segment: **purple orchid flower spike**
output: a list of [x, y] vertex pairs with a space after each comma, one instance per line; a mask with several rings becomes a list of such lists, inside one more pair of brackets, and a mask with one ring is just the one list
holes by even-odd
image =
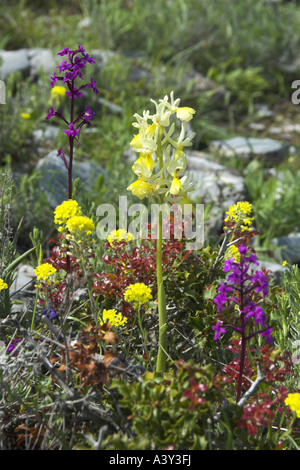
[[[232, 310], [233, 306], [238, 314], [234, 324], [225, 324], [218, 320], [216, 324], [211, 328], [215, 331], [214, 340], [218, 341], [229, 328], [241, 335], [241, 354], [238, 386], [237, 393], [237, 402], [240, 397], [243, 371], [246, 353], [246, 343], [255, 336], [260, 335], [271, 343], [273, 342], [272, 333], [272, 328], [268, 327], [266, 315], [262, 307], [259, 303], [268, 295], [268, 281], [263, 272], [256, 270], [253, 274], [253, 267], [258, 265], [256, 254], [252, 253], [247, 257], [248, 249], [243, 244], [238, 248], [240, 255], [240, 260], [238, 263], [233, 257], [224, 262], [224, 271], [227, 275], [227, 279], [221, 283], [218, 289], [218, 293], [214, 300], [219, 313]], [[260, 299], [256, 300], [258, 295], [260, 295]]]
[[[80, 113], [76, 117], [74, 113], [75, 107], [75, 100], [83, 97], [82, 89], [91, 88], [95, 94], [100, 93], [96, 87], [96, 82], [92, 77], [89, 83], [84, 84], [80, 83], [80, 86], [75, 86], [75, 81], [79, 80], [83, 82], [83, 72], [87, 64], [91, 64], [96, 63], [94, 59], [86, 53], [83, 45], [79, 45], [74, 51], [65, 46], [57, 55], [63, 57], [61, 64], [57, 66], [58, 72], [54, 72], [50, 78], [51, 82], [50, 86], [53, 88], [58, 81], [62, 81], [67, 87], [66, 95], [70, 98], [70, 116], [68, 120], [63, 114], [56, 111], [56, 107], [50, 109], [46, 118], [48, 120], [55, 116], [62, 120], [67, 124], [67, 128], [62, 131], [69, 138], [69, 163], [67, 164], [64, 152], [60, 147], [58, 154], [64, 162], [68, 173], [68, 199], [72, 199], [72, 171], [73, 161], [74, 141], [78, 142], [81, 130], [84, 125], [91, 126], [91, 121], [93, 121], [95, 113], [85, 104], [85, 111]], [[69, 271], [69, 259], [67, 256], [67, 268]]]

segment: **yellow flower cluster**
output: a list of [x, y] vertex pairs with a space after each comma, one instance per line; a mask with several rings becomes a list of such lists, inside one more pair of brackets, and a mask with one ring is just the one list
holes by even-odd
[[[139, 157], [132, 166], [132, 170], [136, 175], [138, 179], [131, 184], [127, 189], [140, 199], [147, 197], [153, 200], [161, 195], [174, 204], [173, 196], [178, 196], [178, 202], [183, 201], [189, 204], [186, 193], [194, 188], [191, 180], [184, 175], [180, 177], [185, 171], [187, 163], [187, 159], [183, 149], [192, 145], [193, 132], [186, 136], [186, 122], [190, 121], [193, 117], [195, 110], [189, 107], [179, 107], [180, 99], [174, 99], [173, 92], [171, 92], [170, 97], [166, 96], [158, 102], [151, 100], [155, 107], [155, 112], [151, 115], [149, 111], [144, 111], [142, 116], [135, 114], [136, 121], [132, 125], [138, 128], [138, 133], [135, 135], [130, 143], [134, 151], [139, 153]], [[173, 115], [179, 120], [180, 131], [178, 136], [174, 136], [174, 132], [178, 127], [170, 120]], [[158, 165], [158, 171], [154, 174], [154, 169]]]
[[235, 262], [240, 263], [241, 257], [240, 253], [239, 252], [238, 247], [234, 245], [230, 245], [226, 251], [225, 254], [224, 259], [228, 259], [233, 257]]
[[78, 234], [79, 235], [89, 236], [95, 230], [95, 226], [93, 222], [90, 218], [83, 216], [74, 216], [67, 220], [66, 226], [69, 231], [72, 235]]
[[62, 86], [57, 85], [52, 88], [50, 93], [51, 97], [51, 103], [55, 103], [58, 106], [60, 103], [62, 99], [63, 101], [66, 97], [66, 92], [67, 90]]
[[82, 216], [82, 212], [81, 208], [75, 200], [70, 199], [57, 206], [54, 212], [54, 222], [62, 226], [57, 229], [61, 232], [68, 230], [71, 235], [77, 235], [83, 237], [88, 237], [95, 230], [95, 226], [93, 221], [89, 217]]
[[252, 211], [252, 205], [248, 202], [242, 202], [238, 201], [235, 205], [229, 207], [228, 211], [226, 213], [227, 217], [223, 220], [226, 222], [233, 222], [240, 227], [242, 231], [252, 231], [251, 225], [254, 218], [249, 217]]
[[26, 112], [22, 112], [21, 114], [20, 112], [20, 117], [25, 120], [27, 120], [31, 118], [31, 114]]
[[116, 242], [125, 241], [130, 241], [134, 240], [134, 236], [129, 232], [127, 232], [123, 229], [113, 230], [108, 236], [107, 239], [111, 246], [113, 246], [113, 242], [116, 241]]
[[118, 313], [116, 309], [110, 309], [108, 310], [104, 309], [102, 314], [103, 322], [103, 323], [107, 323], [108, 322], [113, 326], [124, 326], [127, 322], [127, 318], [125, 317], [120, 313]]
[[125, 289], [124, 300], [129, 303], [130, 303], [136, 308], [140, 305], [147, 303], [148, 301], [152, 299], [151, 289], [143, 283], [136, 283], [131, 285], [130, 285]]
[[291, 410], [296, 412], [298, 418], [300, 418], [300, 393], [290, 393], [285, 400], [285, 404], [291, 408]]
[[49, 277], [53, 275], [57, 271], [55, 267], [54, 267], [49, 263], [44, 263], [36, 267], [36, 269], [34, 269], [34, 273], [36, 274], [37, 278], [37, 280], [44, 280], [42, 281], [48, 280]]
[[54, 222], [57, 224], [61, 225], [66, 223], [71, 217], [81, 215], [81, 209], [77, 202], [77, 201], [70, 199], [57, 206], [54, 212]]
[[4, 279], [0, 279], [0, 291], [1, 291], [8, 288], [7, 282], [6, 284], [3, 280]]

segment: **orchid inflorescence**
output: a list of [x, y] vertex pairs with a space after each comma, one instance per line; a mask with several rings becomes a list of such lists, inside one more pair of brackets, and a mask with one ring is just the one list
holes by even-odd
[[[96, 81], [91, 77], [90, 82], [77, 87], [75, 85], [75, 80], [79, 79], [83, 80], [82, 70], [84, 69], [87, 63], [95, 63], [95, 60], [86, 53], [83, 47], [80, 44], [76, 50], [71, 50], [68, 48], [64, 48], [56, 55], [63, 56], [67, 56], [67, 59], [63, 59], [61, 64], [57, 67], [61, 75], [57, 75], [55, 71], [51, 79], [52, 92], [57, 89], [57, 93], [52, 93], [51, 96], [58, 95], [58, 98], [62, 98], [62, 86], [54, 85], [60, 81], [69, 88], [65, 91], [65, 95], [70, 98], [70, 120], [66, 119], [65, 116], [56, 110], [57, 106], [49, 109], [46, 119], [48, 120], [55, 116], [61, 119], [69, 126], [61, 132], [66, 134], [69, 140], [70, 150], [70, 156], [68, 164], [62, 148], [58, 149], [58, 154], [62, 159], [68, 171], [68, 181], [69, 189], [68, 193], [69, 199], [72, 199], [72, 169], [73, 147], [74, 140], [78, 141], [82, 127], [85, 126], [91, 126], [91, 121], [93, 121], [95, 112], [90, 109], [88, 105], [85, 105], [85, 110], [81, 112], [75, 117], [74, 112], [74, 100], [83, 96], [83, 90], [87, 88], [91, 88], [95, 94], [100, 93], [96, 87]], [[57, 99], [57, 105], [60, 103], [60, 99]]]
[[251, 332], [246, 339], [258, 334], [266, 338], [268, 342], [272, 342], [272, 329], [267, 325], [265, 314], [261, 306], [255, 303], [252, 293], [261, 293], [264, 299], [268, 294], [268, 282], [266, 277], [261, 271], [249, 272], [251, 267], [258, 264], [257, 258], [255, 253], [251, 253], [247, 255], [248, 249], [243, 245], [238, 247], [239, 259], [238, 263], [234, 257], [232, 257], [224, 261], [224, 273], [232, 272], [227, 276], [227, 282], [222, 282], [218, 288], [219, 294], [215, 297], [214, 301], [218, 308], [218, 312], [221, 313], [233, 309], [240, 321], [240, 325], [223, 325], [220, 320], [213, 328], [215, 332], [214, 340], [220, 339], [220, 335], [226, 332], [226, 328], [230, 328], [239, 333], [245, 334], [247, 323], [249, 319], [254, 319], [256, 325], [261, 327], [260, 331]]
[[[158, 102], [151, 100], [155, 107], [155, 113], [151, 115], [149, 110], [143, 111], [143, 115], [133, 114], [137, 121], [132, 124], [139, 130], [130, 143], [134, 151], [139, 153], [139, 157], [131, 167], [138, 179], [128, 187], [132, 194], [142, 199], [147, 196], [153, 202], [161, 197], [174, 204], [174, 196], [178, 197], [176, 201], [181, 204], [183, 203], [190, 204], [186, 194], [194, 188], [190, 175], [184, 174], [187, 164], [187, 158], [183, 149], [192, 145], [193, 133], [187, 134], [186, 122], [191, 121], [196, 110], [188, 107], [179, 107], [180, 99], [175, 99], [172, 91], [170, 97], [166, 96]], [[179, 135], [175, 137], [175, 130], [180, 127]], [[158, 164], [158, 171], [154, 171]], [[177, 121], [173, 119], [176, 115]]]
[[[229, 328], [240, 335], [241, 348], [239, 372], [236, 400], [240, 401], [247, 348], [248, 342], [255, 336], [260, 335], [270, 343], [273, 343], [272, 332], [272, 328], [268, 326], [266, 315], [261, 305], [261, 301], [268, 296], [268, 280], [262, 271], [252, 269], [253, 265], [259, 265], [255, 252], [248, 253], [248, 248], [242, 244], [238, 247], [239, 260], [235, 255], [224, 261], [224, 273], [228, 273], [226, 281], [222, 281], [218, 289], [219, 292], [214, 301], [222, 318], [225, 322], [218, 320], [216, 324], [212, 327], [215, 333], [214, 340], [219, 340], [222, 334], [225, 334]], [[253, 328], [253, 323], [257, 328]]]

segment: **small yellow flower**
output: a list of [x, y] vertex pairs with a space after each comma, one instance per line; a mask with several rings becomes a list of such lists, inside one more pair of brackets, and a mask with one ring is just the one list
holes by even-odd
[[240, 263], [241, 257], [240, 253], [239, 252], [238, 247], [234, 245], [230, 245], [226, 251], [225, 254], [224, 259], [228, 259], [233, 257], [235, 262]]
[[183, 191], [183, 188], [179, 177], [178, 176], [174, 176], [171, 185], [170, 190], [170, 194], [174, 195], [178, 195], [180, 191]]
[[89, 236], [95, 230], [95, 226], [93, 221], [89, 218], [84, 216], [79, 216], [75, 215], [67, 220], [66, 225], [67, 228], [72, 235], [76, 234], [85, 236]]
[[157, 163], [155, 162], [154, 161], [150, 153], [141, 153], [140, 156], [133, 165], [132, 168], [133, 172], [140, 178], [147, 178], [151, 177], [153, 170]]
[[77, 202], [77, 201], [70, 199], [57, 206], [54, 212], [54, 222], [57, 224], [65, 224], [69, 218], [70, 218], [76, 215], [81, 215], [81, 209]]
[[116, 242], [125, 241], [130, 241], [134, 240], [134, 236], [129, 232], [127, 232], [123, 229], [119, 229], [111, 232], [107, 238], [107, 239], [111, 246], [113, 246], [113, 241], [118, 241]]
[[248, 202], [242, 202], [240, 201], [233, 205], [229, 207], [228, 211], [226, 213], [227, 217], [223, 220], [226, 222], [233, 222], [240, 227], [242, 231], [252, 231], [251, 225], [254, 218], [249, 217], [252, 211], [252, 205]]
[[288, 263], [285, 259], [285, 261], [283, 261], [282, 266], [284, 266], [288, 265]]
[[153, 194], [154, 190], [153, 186], [151, 185], [147, 182], [140, 178], [133, 183], [126, 189], [133, 192], [132, 193], [133, 195], [139, 197], [139, 199], [142, 199], [147, 196], [151, 196]]
[[0, 279], [0, 291], [1, 291], [8, 288], [7, 282], [6, 284], [3, 280], [4, 279]]
[[66, 92], [67, 90], [62, 86], [57, 85], [52, 88], [50, 94], [51, 98], [51, 102], [55, 102], [58, 106], [60, 104], [61, 100], [64, 100], [66, 96]]
[[101, 321], [101, 324], [105, 323], [109, 322], [112, 326], [124, 326], [127, 322], [127, 318], [125, 317], [120, 313], [118, 313], [116, 309], [110, 309], [108, 310], [104, 309], [102, 314], [103, 322], [103, 323]]
[[51, 276], [57, 272], [56, 268], [54, 267], [49, 263], [44, 263], [36, 267], [36, 269], [34, 269], [34, 273], [36, 274], [37, 278], [37, 280], [46, 280]]
[[290, 393], [285, 400], [285, 404], [290, 407], [291, 410], [296, 412], [298, 418], [300, 418], [300, 393]]
[[177, 118], [181, 120], [186, 122], [191, 120], [196, 111], [192, 108], [188, 107], [178, 107], [176, 111], [176, 114]]
[[154, 123], [147, 127], [146, 131], [145, 129], [145, 134], [150, 137], [154, 137], [157, 127], [157, 123], [155, 121]]
[[30, 113], [22, 112], [21, 114], [20, 112], [20, 117], [25, 120], [27, 120], [31, 118], [31, 114]]
[[140, 305], [147, 303], [148, 301], [152, 299], [152, 296], [151, 289], [143, 283], [136, 283], [128, 286], [125, 290], [124, 296], [124, 300], [129, 303], [133, 303], [131, 304], [136, 308]]

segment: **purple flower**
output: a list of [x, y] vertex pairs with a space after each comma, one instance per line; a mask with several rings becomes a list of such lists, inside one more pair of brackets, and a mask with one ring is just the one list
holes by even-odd
[[263, 292], [263, 296], [266, 297], [268, 294], [268, 282], [265, 276], [262, 272], [258, 271], [257, 270], [253, 276], [252, 275], [251, 281], [252, 283], [255, 287], [255, 292]]
[[246, 248], [243, 244], [239, 246], [238, 249], [238, 250], [241, 255], [245, 255], [247, 252], [247, 246]]
[[[256, 326], [257, 324], [268, 330], [257, 331], [250, 335], [249, 338], [259, 333], [269, 341], [271, 337], [271, 330], [266, 323], [267, 319], [263, 308], [259, 305], [254, 305], [252, 292], [261, 293], [264, 299], [268, 294], [268, 282], [266, 277], [261, 271], [249, 272], [251, 264], [258, 264], [255, 253], [251, 253], [247, 256], [248, 249], [244, 245], [240, 245], [239, 250], [241, 258], [239, 263], [230, 258], [224, 262], [224, 272], [228, 273], [226, 283], [222, 282], [218, 288], [219, 294], [213, 299], [216, 305], [219, 313], [235, 304], [237, 305], [241, 321], [241, 329], [234, 325], [229, 325], [232, 329], [245, 333], [246, 324], [248, 319], [253, 318]], [[215, 334], [215, 338], [218, 339], [219, 335]]]
[[269, 327], [267, 327], [265, 328], [267, 329], [260, 333], [261, 335], [261, 336], [265, 337], [268, 343], [273, 343], [273, 339], [272, 334], [273, 329]]
[[[14, 338], [14, 339], [9, 342], [9, 341], [4, 342], [9, 345], [7, 349], [7, 353], [10, 353], [15, 349], [19, 342], [23, 341], [23, 338]], [[12, 355], [17, 355], [17, 352], [16, 352]]]
[[80, 130], [80, 129], [74, 127], [74, 125], [72, 121], [70, 124], [69, 122], [68, 128], [67, 130], [63, 130], [64, 134], [65, 132], [69, 138], [75, 138], [79, 136]]
[[53, 109], [49, 109], [49, 112], [45, 119], [47, 119], [47, 120], [51, 118], [51, 117], [55, 115], [55, 113], [56, 105]]
[[65, 155], [61, 147], [58, 151], [57, 156], [60, 156], [62, 159], [64, 163], [67, 170], [68, 170], [68, 166]]
[[96, 81], [91, 78], [91, 83], [87, 85], [87, 86], [92, 88], [95, 94], [99, 94], [99, 92], [97, 88], [96, 87]]
[[50, 321], [52, 321], [58, 318], [58, 315], [52, 307], [50, 303], [49, 303], [47, 307], [43, 310], [42, 315], [48, 316], [46, 317], [49, 318]]
[[52, 77], [50, 75], [51, 83], [51, 87], [54, 87], [54, 84], [59, 80], [58, 77], [57, 78], [55, 71]]
[[214, 298], [214, 302], [217, 306], [218, 308], [218, 312], [221, 313], [226, 303], [227, 299], [226, 294], [222, 292], [221, 292]]
[[83, 93], [77, 89], [75, 86], [74, 88], [71, 93], [71, 91], [66, 92], [66, 95], [71, 99], [73, 95], [74, 98], [78, 98], [82, 97]]
[[220, 325], [222, 325], [220, 321], [219, 320], [215, 326], [212, 326], [212, 328], [215, 332], [214, 340], [216, 340], [220, 339], [220, 335], [226, 333], [226, 332], [225, 328]]
[[62, 56], [68, 54], [69, 52], [69, 48], [63, 48], [62, 51], [57, 54], [58, 55]]
[[90, 124], [90, 120], [91, 122], [94, 118], [94, 116], [95, 112], [91, 110], [88, 106], [89, 105], [85, 105], [85, 111], [83, 119], [83, 122], [86, 123]]

